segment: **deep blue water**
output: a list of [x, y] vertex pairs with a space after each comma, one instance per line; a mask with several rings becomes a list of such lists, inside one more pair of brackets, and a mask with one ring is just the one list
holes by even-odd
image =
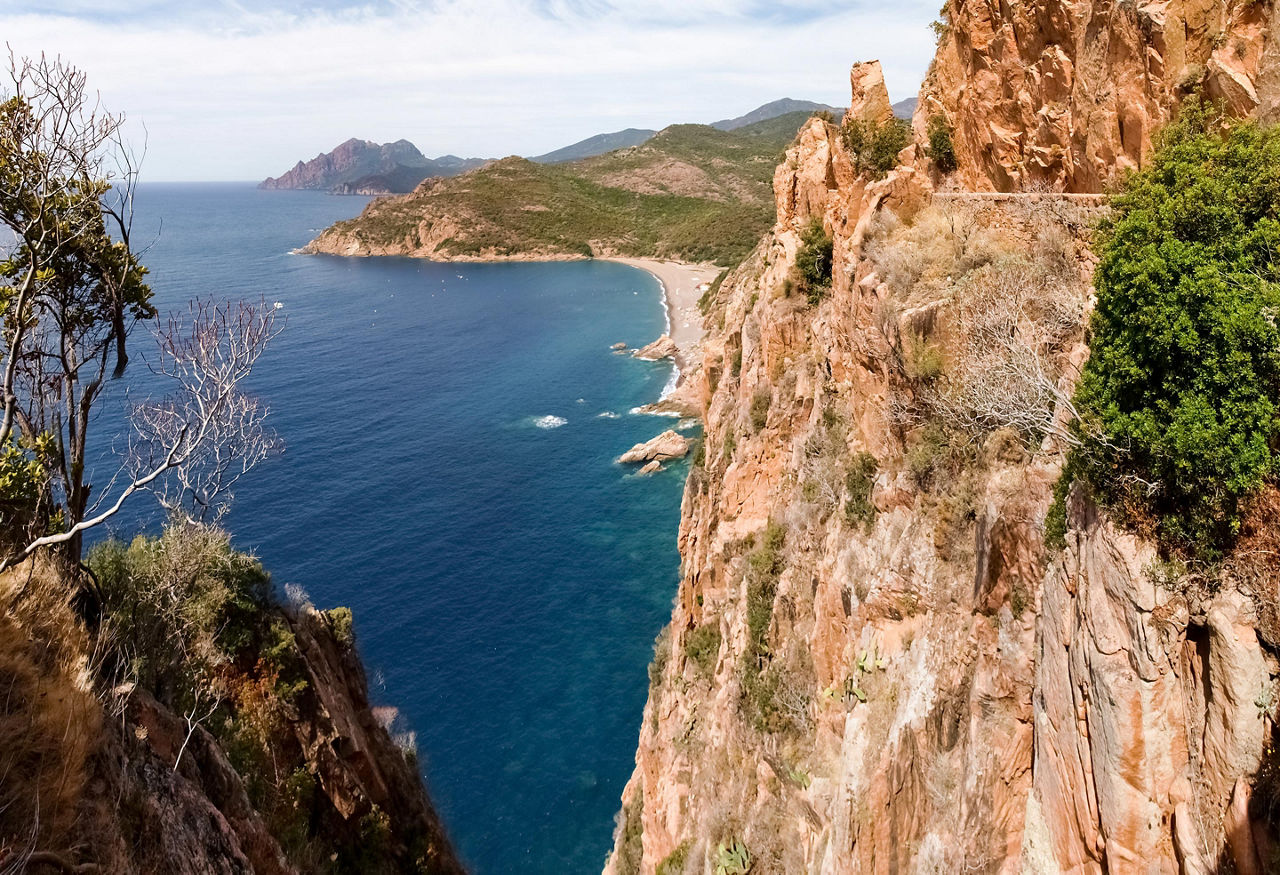
[[[684, 467], [638, 479], [612, 462], [619, 453], [670, 424], [628, 410], [658, 397], [671, 368], [611, 354], [611, 342], [648, 343], [664, 329], [657, 283], [645, 273], [614, 263], [440, 265], [405, 259], [352, 259], [287, 254], [328, 223], [357, 213], [364, 200], [301, 192], [260, 192], [247, 185], [156, 185], [141, 187], [135, 240], [155, 240], [144, 256], [162, 312], [195, 296], [259, 297], [283, 303], [288, 325], [261, 361], [251, 389], [268, 402], [287, 451], [260, 466], [239, 488], [228, 524], [239, 547], [256, 551], [278, 584], [299, 583], [319, 607], [350, 605], [376, 700], [399, 707], [416, 734], [430, 791], [464, 857], [476, 872], [597, 873], [608, 849], [620, 792], [632, 768], [653, 637], [666, 619], [677, 579], [676, 535]], [[114, 528], [125, 535], [155, 513], [145, 495]], [[542, 416], [564, 419], [559, 427], [538, 427]], [[146, 353], [148, 339], [139, 331], [133, 349]]]

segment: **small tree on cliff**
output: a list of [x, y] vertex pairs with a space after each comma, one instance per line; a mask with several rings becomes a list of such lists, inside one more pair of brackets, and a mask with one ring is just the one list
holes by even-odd
[[[0, 570], [44, 547], [56, 547], [72, 564], [80, 562], [82, 532], [113, 516], [132, 493], [157, 486], [171, 472], [205, 463], [220, 482], [244, 460], [260, 458], [265, 433], [255, 425], [266, 411], [245, 401], [236, 388], [274, 332], [274, 314], [265, 307], [202, 308], [193, 313], [189, 336], [177, 321], [162, 328], [160, 373], [175, 380], [177, 391], [167, 402], [134, 406], [135, 450], [110, 482], [97, 491], [89, 479], [90, 428], [111, 380], [122, 375], [129, 361], [127, 341], [135, 325], [156, 317], [145, 273], [131, 245], [132, 211], [138, 164], [120, 136], [124, 117], [103, 112], [87, 89], [85, 74], [56, 60], [11, 60], [8, 86], [0, 91], [0, 220], [12, 238], [0, 253], [0, 311], [5, 319], [0, 365], [0, 523], [6, 534]], [[204, 500], [211, 490], [207, 475], [198, 487]], [[221, 458], [209, 463], [209, 449], [217, 442]]]
[[1280, 427], [1280, 129], [1226, 119], [1191, 100], [1163, 135], [1149, 165], [1112, 201], [1113, 215], [1104, 229], [1096, 276], [1097, 304], [1092, 321], [1091, 354], [1077, 392], [1085, 474], [1114, 505], [1151, 519], [1170, 544], [1208, 559], [1221, 554], [1238, 529], [1244, 500], [1277, 472]]

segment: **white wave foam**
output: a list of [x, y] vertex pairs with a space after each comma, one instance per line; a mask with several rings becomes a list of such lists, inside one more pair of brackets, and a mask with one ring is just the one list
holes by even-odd
[[598, 414], [596, 418], [615, 419], [620, 418], [620, 414], [612, 411], [605, 411]]
[[680, 377], [680, 371], [679, 366], [673, 364], [671, 373], [660, 395], [660, 401], [668, 398], [676, 390]]
[[536, 427], [544, 429], [550, 429], [559, 427], [567, 424], [567, 419], [553, 415], [547, 415], [539, 417], [535, 417], [532, 422]]

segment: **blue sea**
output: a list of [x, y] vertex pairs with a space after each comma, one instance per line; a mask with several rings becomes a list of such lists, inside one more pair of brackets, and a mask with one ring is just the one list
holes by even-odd
[[[429, 790], [464, 858], [476, 873], [598, 873], [609, 847], [618, 799], [633, 766], [653, 639], [668, 616], [679, 573], [676, 540], [684, 466], [642, 479], [612, 462], [622, 451], [672, 425], [667, 420], [628, 412], [658, 398], [672, 368], [612, 354], [611, 343], [643, 344], [663, 333], [664, 317], [657, 281], [644, 272], [610, 262], [456, 265], [395, 258], [357, 259], [289, 254], [330, 223], [356, 214], [366, 200], [306, 192], [261, 192], [248, 185], [142, 185], [135, 230], [161, 312], [200, 296], [264, 298], [282, 303], [287, 326], [260, 362], [250, 388], [271, 406], [270, 422], [288, 447], [243, 480], [227, 523], [239, 548], [256, 552], [279, 585], [300, 584], [319, 608], [349, 605], [377, 703], [397, 706], [416, 737]], [[123, 537], [159, 518], [145, 495], [113, 527]], [[141, 328], [133, 340], [137, 370], [149, 343]]]

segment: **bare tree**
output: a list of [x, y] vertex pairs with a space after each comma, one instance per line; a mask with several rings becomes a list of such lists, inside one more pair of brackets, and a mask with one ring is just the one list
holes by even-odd
[[1079, 290], [1034, 263], [1018, 258], [1005, 258], [967, 275], [956, 295], [954, 331], [959, 345], [944, 381], [926, 394], [925, 405], [952, 425], [973, 432], [1009, 427], [1027, 435], [1051, 435], [1070, 447], [1080, 444], [1069, 424], [1079, 418], [1071, 398], [1075, 375], [1068, 373], [1064, 357], [1070, 343], [1079, 336], [1084, 321], [1084, 295]]
[[159, 355], [152, 370], [174, 382], [173, 393], [159, 401], [136, 404], [132, 411], [133, 433], [125, 465], [100, 496], [91, 513], [63, 531], [33, 539], [22, 550], [0, 562], [0, 571], [39, 549], [65, 543], [114, 516], [133, 493], [153, 489], [170, 511], [181, 511], [189, 521], [204, 521], [210, 512], [220, 517], [239, 478], [280, 446], [277, 437], [262, 424], [268, 409], [242, 391], [242, 385], [271, 339], [279, 333], [275, 308], [262, 301], [256, 302], [192, 302], [188, 321], [173, 317], [155, 332]]
[[282, 445], [276, 434], [265, 426], [266, 406], [239, 388], [270, 341], [280, 331], [275, 308], [261, 301], [255, 303], [192, 301], [188, 323], [171, 316], [165, 328], [157, 333], [158, 357], [151, 370], [175, 382], [175, 391], [163, 401], [136, 405], [131, 414], [135, 434], [130, 454], [135, 480], [168, 463], [168, 474], [150, 485], [164, 508], [193, 522], [218, 521], [229, 507], [237, 481]]

